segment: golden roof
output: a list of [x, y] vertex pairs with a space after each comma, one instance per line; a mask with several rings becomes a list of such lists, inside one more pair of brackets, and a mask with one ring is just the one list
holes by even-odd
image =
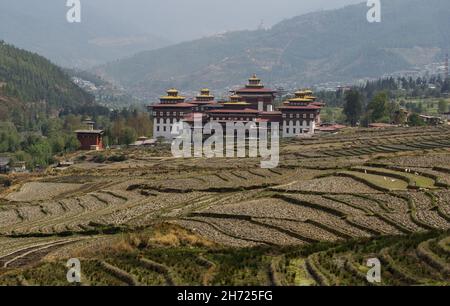
[[239, 101], [237, 102], [231, 101], [222, 103], [224, 105], [249, 105], [251, 104], [244, 101]]
[[239, 95], [235, 95], [237, 94], [230, 96], [230, 101], [233, 102], [242, 102], [243, 100], [241, 96]]
[[205, 88], [206, 89], [201, 89], [200, 91], [200, 95], [196, 96], [198, 97], [211, 98], [215, 97], [210, 94], [210, 90]]
[[187, 98], [183, 96], [163, 96], [159, 98], [162, 100], [184, 100]]
[[[313, 94], [314, 93], [310, 90], [304, 89], [306, 90], [299, 90], [294, 93], [295, 94], [295, 98], [290, 100], [290, 101], [296, 99], [301, 99], [308, 100], [312, 101], [317, 99], [316, 97], [312, 96]], [[301, 102], [307, 102], [305, 101], [298, 101]]]
[[166, 93], [171, 94], [177, 94], [180, 92], [177, 90], [178, 89], [172, 88], [166, 91], [168, 92]]
[[228, 101], [221, 104], [228, 105], [250, 105], [250, 103], [248, 103], [242, 100], [242, 97], [239, 95], [235, 95], [237, 94], [230, 96], [230, 101]]
[[248, 88], [262, 88], [265, 86], [261, 83], [261, 79], [256, 76], [256, 74], [249, 78], [248, 83], [246, 86]]
[[254, 74], [250, 79], [249, 77], [249, 81], [259, 81], [262, 80], [255, 75], [257, 74]]
[[304, 97], [306, 99], [315, 100], [318, 98], [314, 96], [310, 96], [308, 95]]
[[177, 89], [173, 88], [172, 88], [168, 90], [167, 91], [167, 95], [165, 96], [160, 97], [161, 100], [184, 100], [187, 99], [183, 96], [179, 96], [179, 91]]
[[313, 100], [312, 99], [302, 98], [292, 98], [294, 99], [289, 99], [289, 102], [313, 102]]

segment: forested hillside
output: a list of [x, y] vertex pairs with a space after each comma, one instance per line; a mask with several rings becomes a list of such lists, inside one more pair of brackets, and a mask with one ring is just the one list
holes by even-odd
[[70, 108], [93, 105], [93, 98], [74, 84], [66, 74], [57, 66], [53, 64], [45, 58], [30, 52], [16, 48], [1, 41], [0, 44], [0, 120], [5, 120], [12, 119], [19, 124], [24, 124], [27, 119], [31, 120], [39, 116], [58, 115], [58, 113], [68, 108]]
[[73, 133], [73, 129], [79, 126], [79, 118], [61, 121], [58, 117], [62, 114], [77, 113], [96, 108], [92, 97], [74, 84], [70, 79], [60, 68], [41, 56], [18, 48], [1, 41], [0, 46], [0, 154], [11, 157], [16, 160], [26, 161], [28, 167], [33, 168], [39, 166], [45, 166], [53, 161], [52, 155], [62, 152], [77, 149], [78, 142]]

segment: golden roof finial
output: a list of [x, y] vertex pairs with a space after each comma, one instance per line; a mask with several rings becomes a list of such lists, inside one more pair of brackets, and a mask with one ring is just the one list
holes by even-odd
[[160, 97], [160, 101], [161, 100], [178, 101], [185, 100], [185, 97], [181, 96], [179, 96], [179, 92], [176, 88], [172, 88], [167, 90], [167, 95], [165, 96]]
[[178, 91], [178, 90], [174, 88], [170, 88], [172, 89], [167, 90], [167, 94], [170, 96], [177, 96], [179, 92]]
[[248, 80], [251, 81], [260, 81], [260, 80], [257, 76], [256, 74], [252, 74], [254, 75]]
[[249, 78], [247, 86], [249, 88], [262, 88], [265, 86], [261, 83], [261, 79], [256, 76], [258, 75], [254, 74], [251, 78]]

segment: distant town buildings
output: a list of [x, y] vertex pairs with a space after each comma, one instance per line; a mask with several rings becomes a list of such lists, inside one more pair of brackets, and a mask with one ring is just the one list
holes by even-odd
[[77, 77], [73, 77], [72, 80], [73, 83], [86, 90], [90, 92], [94, 92], [98, 90], [98, 89], [95, 84], [91, 82]]
[[317, 102], [317, 98], [313, 96], [313, 92], [309, 90], [301, 90], [296, 92], [294, 97], [284, 102], [282, 106], [275, 108], [275, 101], [277, 91], [265, 87], [259, 78], [254, 74], [244, 87], [232, 92], [228, 100], [223, 102], [218, 102], [208, 89], [202, 89], [199, 95], [189, 101], [175, 89], [168, 90], [166, 95], [161, 97], [159, 103], [147, 106], [154, 121], [154, 138], [163, 138], [168, 140], [173, 139], [172, 128], [175, 124], [183, 122], [193, 123], [194, 118], [201, 118], [202, 122], [215, 121], [225, 126], [229, 122], [236, 123], [240, 122], [244, 123], [254, 122], [258, 125], [264, 121], [270, 130], [273, 122], [279, 123], [281, 137], [293, 137], [304, 134], [313, 134], [320, 123], [320, 112], [325, 103]]

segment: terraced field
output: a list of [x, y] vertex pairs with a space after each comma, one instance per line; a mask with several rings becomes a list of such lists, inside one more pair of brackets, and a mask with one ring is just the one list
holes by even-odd
[[[260, 169], [259, 159], [173, 159], [163, 149], [160, 156], [153, 151], [133, 150], [124, 151], [128, 160], [118, 163], [97, 164], [91, 161], [95, 153], [85, 154], [85, 160], [63, 171], [50, 170], [38, 176], [13, 178], [14, 184], [0, 191], [0, 284], [37, 284], [64, 285], [66, 269], [64, 259], [81, 256], [88, 285], [115, 284], [119, 285], [228, 284], [288, 284], [305, 285], [322, 284], [341, 285], [366, 284], [362, 276], [367, 272], [362, 263], [366, 256], [373, 255], [391, 268], [385, 284], [446, 284], [448, 240], [444, 237], [450, 228], [450, 129], [442, 127], [422, 129], [351, 130], [342, 134], [287, 141], [281, 144], [280, 166], [275, 169]], [[46, 278], [45, 273], [52, 270], [57, 271]], [[421, 273], [415, 273], [414, 264]]]

